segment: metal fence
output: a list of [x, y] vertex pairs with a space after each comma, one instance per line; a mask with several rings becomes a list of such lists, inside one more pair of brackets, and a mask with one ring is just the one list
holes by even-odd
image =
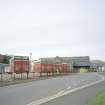
[[13, 73], [0, 73], [0, 86], [3, 86], [12, 84], [23, 83], [21, 82], [25, 83], [24, 82], [37, 80], [44, 79], [51, 77], [57, 76], [68, 75], [68, 73], [38, 73], [32, 72], [30, 73], [17, 73], [19, 74]]

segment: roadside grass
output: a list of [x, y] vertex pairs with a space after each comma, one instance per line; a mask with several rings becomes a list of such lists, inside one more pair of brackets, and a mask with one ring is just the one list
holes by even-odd
[[98, 95], [91, 101], [86, 105], [105, 105], [105, 91], [103, 92]]

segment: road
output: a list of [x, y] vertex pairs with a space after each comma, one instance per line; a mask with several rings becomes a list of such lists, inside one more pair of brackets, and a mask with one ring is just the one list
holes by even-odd
[[[39, 101], [41, 99], [46, 99], [46, 97], [50, 97], [56, 95], [60, 96], [62, 94], [67, 91], [72, 90], [79, 87], [85, 86], [85, 85], [93, 83], [102, 79], [97, 73], [89, 73], [85, 74], [79, 74], [68, 76], [58, 77], [45, 80], [37, 81], [32, 82], [28, 83], [14, 85], [3, 87], [0, 88], [0, 105], [36, 105], [35, 103]], [[80, 90], [77, 91], [63, 96], [50, 101], [46, 103], [41, 104], [44, 105], [83, 105], [87, 102], [94, 96], [105, 89], [105, 82], [101, 82], [101, 83], [95, 85], [84, 89]], [[30, 104], [33, 103], [35, 104]]]

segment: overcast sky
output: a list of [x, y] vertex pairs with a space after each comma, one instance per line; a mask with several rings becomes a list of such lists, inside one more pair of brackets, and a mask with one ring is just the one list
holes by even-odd
[[40, 57], [55, 56], [81, 56], [87, 55], [91, 56], [92, 59], [100, 59], [105, 60], [105, 0], [0, 0], [0, 53], [29, 55], [31, 51], [35, 59]]

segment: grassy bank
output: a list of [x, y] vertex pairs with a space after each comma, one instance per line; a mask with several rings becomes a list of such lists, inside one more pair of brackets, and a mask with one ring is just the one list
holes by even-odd
[[105, 105], [105, 91], [103, 92], [98, 95], [91, 101], [86, 105]]

